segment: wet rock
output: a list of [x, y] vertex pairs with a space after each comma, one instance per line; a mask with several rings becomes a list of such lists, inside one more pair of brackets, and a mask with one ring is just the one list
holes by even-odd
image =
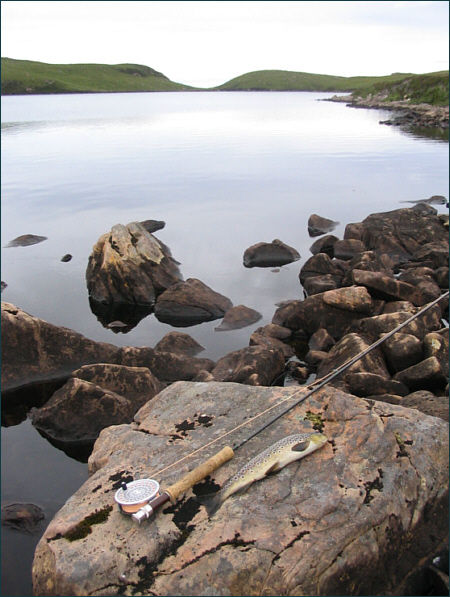
[[[88, 262], [86, 277], [88, 292], [91, 299], [97, 303], [106, 304], [116, 303], [152, 307], [158, 294], [182, 279], [177, 263], [172, 257], [170, 250], [151, 234], [139, 222], [132, 222], [125, 226], [120, 224], [113, 226], [110, 232], [102, 235], [94, 246]], [[113, 319], [122, 319], [120, 316]]]
[[384, 300], [410, 300], [415, 305], [422, 305], [426, 302], [413, 286], [404, 282], [399, 281], [394, 278], [379, 272], [375, 272], [353, 269], [352, 274], [353, 280], [355, 284], [366, 287], [374, 298], [380, 298]]
[[190, 278], [184, 282], [180, 282], [174, 285], [159, 296], [155, 308], [155, 315], [159, 321], [175, 326], [181, 327], [185, 327], [208, 321], [224, 317], [226, 311], [232, 307], [231, 301], [224, 296], [214, 291], [198, 279]]
[[174, 331], [166, 334], [154, 347], [155, 351], [167, 352], [190, 356], [194, 356], [205, 350], [196, 340], [189, 335], [181, 332]]
[[308, 343], [310, 350], [327, 352], [335, 343], [335, 341], [325, 328], [319, 328], [309, 339]]
[[32, 316], [10, 303], [2, 302], [1, 318], [2, 326], [2, 386], [4, 391], [39, 380], [68, 376], [75, 369], [85, 364], [103, 362], [115, 362], [119, 349], [111, 344], [95, 342], [70, 329], [54, 325]]
[[[329, 374], [355, 356], [368, 348], [370, 344], [364, 337], [354, 333], [349, 333], [342, 337], [331, 349], [327, 354], [327, 358], [323, 359], [317, 372], [318, 379]], [[390, 376], [385, 363], [381, 349], [377, 347], [357, 361], [334, 380], [330, 383], [338, 387], [348, 388], [347, 377], [353, 373], [363, 373], [370, 372], [389, 381]]]
[[5, 290], [7, 286], [8, 286], [6, 282], [2, 281], [1, 282], [1, 288], [0, 292], [3, 292], [4, 288]]
[[272, 381], [283, 373], [284, 369], [284, 355], [281, 349], [275, 348], [267, 348], [263, 346], [249, 346], [229, 353], [217, 361], [216, 366], [210, 371], [216, 381], [234, 382], [251, 385], [266, 386], [270, 385]]
[[47, 240], [48, 237], [29, 234], [25, 234], [15, 238], [6, 245], [6, 248], [15, 247], [22, 247], [34, 245]]
[[71, 261], [72, 257], [72, 255], [70, 254], [65, 254], [61, 259], [60, 261], [63, 262], [67, 262]]
[[238, 305], [227, 310], [222, 321], [219, 326], [215, 327], [215, 331], [226, 331], [243, 328], [255, 323], [261, 319], [262, 314], [244, 305]]
[[321, 235], [332, 231], [339, 223], [326, 218], [320, 216], [316, 214], [312, 214], [308, 220], [308, 232], [310, 237], [320, 236]]
[[361, 313], [368, 315], [373, 313], [373, 302], [369, 293], [365, 287], [352, 286], [328, 291], [323, 293], [323, 300], [326, 304], [343, 310]]
[[320, 238], [313, 243], [310, 248], [310, 252], [314, 255], [319, 253], [323, 253], [328, 254], [330, 258], [334, 258], [334, 244], [338, 241], [338, 237], [331, 235], [327, 235]]
[[1, 509], [1, 525], [19, 531], [31, 534], [41, 531], [41, 523], [45, 517], [44, 513], [40, 507], [30, 503], [12, 503], [14, 504], [3, 505]]
[[350, 260], [361, 253], [365, 252], [365, 247], [362, 241], [355, 239], [345, 239], [343, 240], [338, 240], [334, 245], [334, 256], [339, 259]]
[[287, 245], [278, 239], [274, 239], [271, 243], [267, 243], [261, 242], [251, 246], [244, 252], [243, 261], [244, 266], [248, 268], [255, 267], [268, 267], [281, 266], [296, 261], [300, 258], [300, 254], [293, 248]]
[[54, 393], [48, 402], [42, 408], [33, 408], [30, 412], [30, 417], [33, 424], [43, 435], [60, 444], [68, 444], [92, 442], [96, 439], [103, 428], [113, 425], [131, 422], [136, 409], [128, 399], [116, 393], [86, 381], [75, 378], [71, 378], [61, 389]]
[[429, 333], [424, 338], [423, 343], [424, 355], [426, 359], [433, 356], [437, 358], [440, 364], [441, 370], [447, 378], [449, 374], [449, 332], [448, 328], [444, 328], [442, 331]]
[[438, 360], [434, 355], [414, 365], [395, 374], [394, 379], [404, 383], [411, 391], [425, 389], [443, 388], [448, 380], [442, 371], [441, 366]]
[[408, 408], [416, 409], [427, 415], [438, 417], [446, 421], [449, 421], [449, 409], [448, 396], [435, 396], [432, 392], [425, 390], [418, 390], [402, 398], [402, 405]]
[[[140, 411], [133, 424], [116, 426], [103, 430], [88, 464], [92, 475], [54, 517], [37, 546], [33, 564], [34, 595], [98, 595], [115, 592], [166, 595], [294, 595], [409, 594], [402, 591], [412, 569], [436, 553], [446, 541], [448, 521], [448, 425], [443, 421], [403, 407], [360, 399], [329, 388], [317, 393], [238, 450], [234, 458], [212, 474], [210, 482], [197, 485], [195, 492], [220, 485], [253, 457], [280, 438], [293, 433], [308, 431], [319, 421], [330, 442], [324, 448], [226, 500], [216, 515], [209, 518], [192, 491], [176, 506], [163, 509], [139, 528], [119, 512], [112, 496], [123, 478], [149, 476], [242, 422], [242, 412], [248, 417], [298, 392], [298, 388], [256, 388], [233, 383], [174, 383]], [[164, 488], [219, 450], [219, 444], [162, 473], [159, 480]], [[237, 433], [242, 438], [250, 429]]]
[[335, 281], [337, 286], [340, 286], [343, 276], [343, 272], [337, 265], [335, 260], [332, 260], [329, 256], [324, 253], [318, 253], [307, 260], [301, 269], [299, 276], [300, 282], [303, 286], [307, 278], [328, 275]]
[[87, 381], [125, 397], [134, 405], [135, 412], [149, 400], [165, 387], [151, 372], [148, 368], [142, 367], [130, 367], [114, 364], [105, 364], [101, 364], [85, 365], [72, 373], [71, 377]]
[[254, 331], [250, 337], [249, 344], [251, 346], [260, 346], [273, 349], [281, 350], [285, 358], [289, 358], [294, 356], [295, 352], [292, 346], [283, 342], [282, 340]]
[[344, 239], [348, 239], [362, 240], [363, 228], [364, 230], [363, 224], [360, 222], [356, 223], [350, 223], [346, 225], [344, 233]]
[[291, 337], [292, 331], [289, 329], [282, 326], [271, 323], [264, 326], [256, 329], [255, 332], [259, 334], [267, 336], [281, 340], [285, 340]]
[[144, 221], [138, 222], [144, 227], [147, 232], [152, 233], [164, 228], [165, 227], [165, 223], [164, 221], [152, 220], [146, 220]]
[[349, 390], [349, 392], [357, 396], [366, 397], [374, 395], [389, 394], [400, 396], [404, 396], [409, 393], [409, 389], [402, 383], [398, 381], [392, 380], [380, 375], [365, 371], [364, 372], [350, 373], [346, 376], [346, 380]]
[[389, 368], [394, 373], [400, 371], [418, 363], [423, 359], [423, 350], [421, 340], [412, 334], [398, 332], [386, 340], [381, 344], [382, 350]]
[[303, 283], [303, 287], [308, 296], [325, 292], [325, 291], [334, 289], [338, 287], [338, 283], [333, 276], [329, 274], [314, 276], [306, 278]]

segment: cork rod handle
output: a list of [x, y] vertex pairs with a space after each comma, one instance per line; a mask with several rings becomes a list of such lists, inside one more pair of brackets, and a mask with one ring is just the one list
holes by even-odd
[[164, 490], [169, 496], [172, 503], [175, 503], [178, 497], [186, 492], [190, 488], [222, 465], [233, 457], [234, 453], [231, 447], [227, 446], [189, 473], [179, 481]]

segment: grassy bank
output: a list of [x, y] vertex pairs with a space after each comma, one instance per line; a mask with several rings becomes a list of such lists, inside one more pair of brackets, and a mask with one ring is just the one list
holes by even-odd
[[1, 75], [2, 95], [92, 92], [173, 91], [188, 90], [192, 87], [173, 82], [164, 75], [149, 67], [132, 64], [106, 65], [102, 64], [48, 64], [40, 62], [1, 58]]

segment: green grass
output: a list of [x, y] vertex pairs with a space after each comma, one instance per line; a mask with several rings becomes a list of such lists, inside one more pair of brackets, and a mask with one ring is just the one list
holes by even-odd
[[105, 65], [101, 64], [48, 64], [40, 62], [1, 58], [1, 77], [2, 95], [23, 94], [100, 92], [169, 91], [189, 90], [194, 88], [173, 82], [162, 74], [146, 66], [131, 64]]

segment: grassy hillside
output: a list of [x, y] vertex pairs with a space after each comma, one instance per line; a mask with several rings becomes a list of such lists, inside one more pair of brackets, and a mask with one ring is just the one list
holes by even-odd
[[132, 64], [107, 65], [97, 64], [81, 64], [61, 65], [6, 58], [1, 58], [1, 91], [3, 95], [16, 94], [71, 93], [82, 92], [117, 92], [140, 91], [175, 91], [192, 89], [191, 87], [170, 81], [167, 77], [151, 68], [144, 66]]

